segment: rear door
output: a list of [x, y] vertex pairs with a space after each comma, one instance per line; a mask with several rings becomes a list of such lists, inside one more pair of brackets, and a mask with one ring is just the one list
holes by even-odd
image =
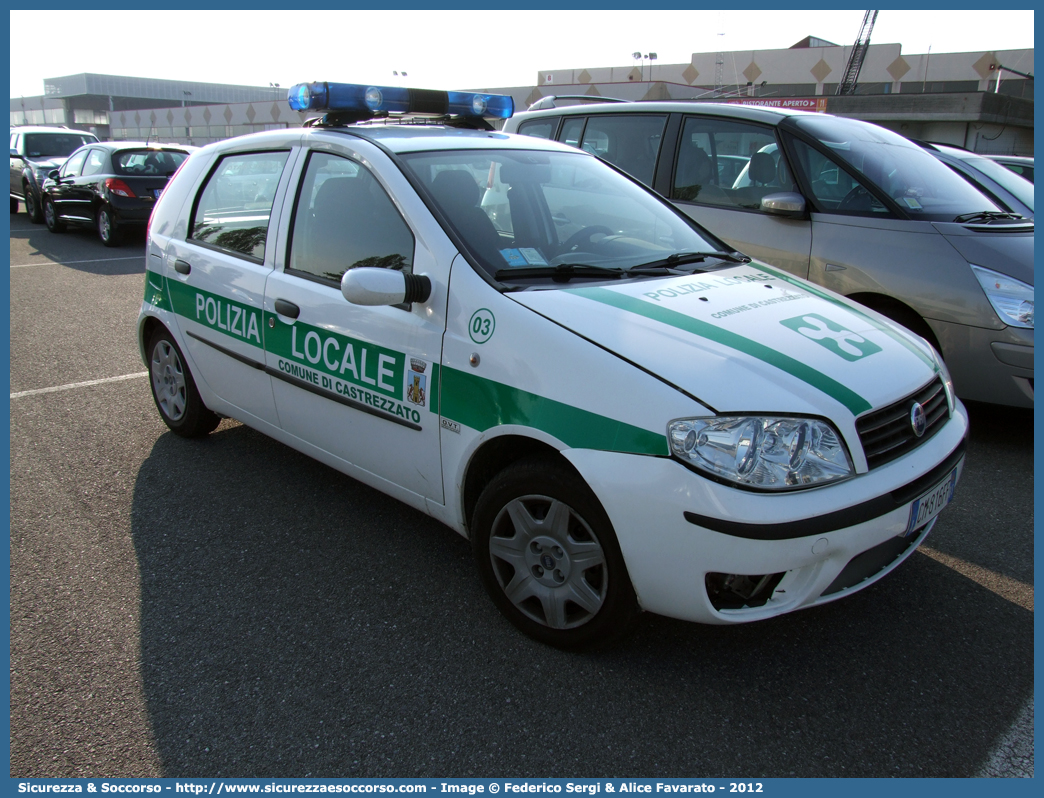
[[187, 238], [172, 237], [165, 253], [169, 291], [196, 379], [204, 382], [214, 393], [237, 408], [237, 417], [244, 422], [250, 417], [279, 426], [270, 378], [265, 372], [264, 341], [264, 286], [272, 269], [279, 208], [274, 203], [275, 192], [268, 198], [242, 191], [239, 176], [245, 171], [268, 176], [275, 184], [285, 185], [286, 167], [297, 150], [286, 149], [236, 152], [217, 158], [192, 201]]

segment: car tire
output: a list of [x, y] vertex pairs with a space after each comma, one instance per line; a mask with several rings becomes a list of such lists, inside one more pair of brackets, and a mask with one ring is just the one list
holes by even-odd
[[482, 580], [494, 603], [517, 628], [538, 641], [566, 650], [588, 650], [615, 642], [631, 631], [640, 610], [610, 519], [589, 487], [573, 470], [548, 457], [534, 457], [512, 464], [495, 477], [480, 494], [473, 514], [472, 533], [473, 550]]
[[12, 197], [10, 199], [11, 210], [11, 214], [17, 214], [19, 209], [19, 202], [16, 198]]
[[23, 183], [23, 189], [24, 203], [28, 217], [33, 224], [39, 224], [43, 222], [44, 218], [39, 198], [34, 194], [33, 190], [28, 183]]
[[220, 422], [220, 417], [211, 411], [204, 405], [180, 350], [170, 333], [164, 328], [160, 328], [151, 338], [148, 345], [149, 378], [154, 402], [164, 422], [173, 433], [186, 438], [202, 437], [214, 430]]
[[96, 214], [96, 225], [99, 237], [104, 245], [108, 247], [117, 247], [121, 245], [123, 236], [122, 232], [109, 209], [104, 205], [100, 205]]
[[47, 229], [53, 233], [62, 233], [65, 229], [65, 225], [58, 216], [53, 201], [46, 196], [43, 201], [43, 216]]

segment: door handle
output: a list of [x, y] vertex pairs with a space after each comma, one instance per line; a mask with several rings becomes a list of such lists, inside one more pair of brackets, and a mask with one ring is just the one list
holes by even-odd
[[276, 299], [274, 304], [276, 312], [279, 314], [290, 318], [297, 319], [300, 312], [300, 307], [293, 303], [283, 299]]
[[191, 265], [187, 262], [181, 259], [176, 259], [175, 262], [174, 267], [177, 272], [184, 275], [188, 275], [191, 270]]

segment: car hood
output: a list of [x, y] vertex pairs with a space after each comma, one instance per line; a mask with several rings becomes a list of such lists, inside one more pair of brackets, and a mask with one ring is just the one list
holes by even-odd
[[971, 225], [936, 223], [935, 226], [951, 245], [970, 263], [996, 271], [1019, 280], [1029, 285], [1034, 285], [1034, 225], [1024, 225], [1021, 232], [992, 229], [986, 226], [978, 227]]
[[756, 263], [704, 274], [511, 293], [512, 299], [669, 383], [716, 412], [797, 413], [830, 417], [846, 425], [863, 412], [897, 401], [928, 383], [938, 369], [930, 346], [867, 309], [788, 274]]
[[67, 159], [66, 157], [48, 157], [43, 156], [39, 157], [28, 157], [25, 159], [37, 169], [45, 168], [50, 169], [56, 169], [61, 167]]

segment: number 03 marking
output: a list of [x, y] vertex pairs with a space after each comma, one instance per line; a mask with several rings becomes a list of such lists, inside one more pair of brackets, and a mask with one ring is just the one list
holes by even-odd
[[476, 311], [472, 316], [469, 322], [469, 333], [472, 340], [476, 343], [481, 344], [486, 342], [492, 337], [495, 327], [495, 320], [492, 312], [484, 308]]

